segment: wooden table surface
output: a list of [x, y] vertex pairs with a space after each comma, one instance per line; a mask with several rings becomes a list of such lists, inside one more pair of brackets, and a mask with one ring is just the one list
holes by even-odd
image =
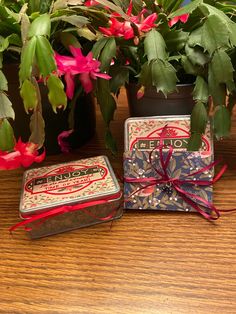
[[[125, 212], [122, 218], [112, 224], [108, 223], [32, 241], [27, 238], [24, 229], [10, 235], [7, 228], [19, 221], [18, 210], [22, 176], [23, 170], [0, 171], [0, 313], [15, 314], [25, 314], [44, 313], [57, 314], [86, 313], [90, 314], [103, 313], [125, 314], [176, 313], [236, 313], [236, 214], [225, 214], [215, 224], [202, 219], [198, 214], [157, 212]], [[110, 154], [104, 147], [102, 136], [103, 132], [101, 118], [98, 113], [97, 134], [92, 141], [76, 152], [67, 155], [49, 156], [43, 165], [78, 159], [103, 154], [108, 155], [113, 166], [117, 170], [122, 171], [123, 134], [123, 123], [128, 114], [125, 96], [122, 94], [112, 127], [119, 146], [119, 156], [113, 159]], [[228, 169], [223, 178], [214, 187], [214, 202], [219, 209], [236, 207], [236, 120], [234, 120], [232, 138], [215, 144], [215, 158], [222, 157], [228, 164]]]

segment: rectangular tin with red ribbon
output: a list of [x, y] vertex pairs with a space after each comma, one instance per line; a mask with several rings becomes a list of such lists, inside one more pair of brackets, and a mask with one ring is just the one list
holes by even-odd
[[122, 214], [122, 209], [120, 206], [122, 193], [107, 156], [97, 156], [95, 157], [44, 167], [27, 170], [24, 174], [23, 183], [23, 190], [20, 203], [20, 216], [24, 220], [12, 228], [13, 229], [20, 226], [24, 226], [28, 231], [31, 238], [38, 238], [104, 222], [120, 218]]

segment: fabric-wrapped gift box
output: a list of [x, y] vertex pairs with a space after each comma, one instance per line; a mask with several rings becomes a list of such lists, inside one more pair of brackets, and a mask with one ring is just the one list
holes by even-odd
[[[124, 189], [125, 209], [156, 210], [183, 211], [194, 211], [196, 210], [192, 204], [205, 205], [202, 199], [208, 202], [212, 202], [212, 185], [209, 183], [212, 181], [214, 173], [214, 167], [207, 168], [213, 161], [212, 156], [202, 158], [201, 153], [181, 152], [174, 152], [164, 170], [161, 161], [160, 152], [157, 150], [151, 154], [147, 151], [134, 150], [124, 152], [124, 179], [125, 177]], [[165, 171], [170, 181], [166, 183], [158, 172], [164, 175]], [[168, 157], [168, 151], [163, 152], [163, 161]], [[204, 210], [209, 213], [209, 207]]]

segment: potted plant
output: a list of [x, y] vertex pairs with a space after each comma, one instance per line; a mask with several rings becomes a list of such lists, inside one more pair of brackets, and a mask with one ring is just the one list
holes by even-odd
[[[96, 39], [96, 35], [89, 30], [88, 23], [99, 21], [100, 25], [106, 24], [107, 18], [104, 13], [90, 9], [83, 5], [81, 1], [50, 1], [46, 0], [32, 1], [23, 0], [15, 2], [1, 0], [0, 5], [0, 138], [1, 164], [5, 167], [13, 167], [29, 157], [30, 161], [38, 160], [38, 149], [44, 146], [46, 129], [46, 141], [49, 150], [53, 144], [52, 140], [59, 143], [63, 151], [68, 151], [68, 144], [65, 139], [74, 137], [77, 143], [88, 138], [95, 127], [95, 116], [93, 99], [91, 95], [93, 91], [93, 83], [97, 77], [104, 79], [111, 79], [108, 75], [100, 71], [100, 63], [94, 59], [90, 51], [90, 43]], [[17, 138], [26, 130], [30, 136], [26, 143]], [[14, 136], [15, 120], [18, 120], [18, 135]], [[57, 132], [50, 142], [47, 138], [56, 128]], [[79, 124], [74, 116], [77, 115], [80, 119]], [[24, 117], [23, 108], [29, 116]], [[56, 116], [56, 125], [52, 125]], [[16, 103], [12, 105], [12, 98]], [[64, 116], [67, 120], [64, 124]], [[12, 94], [16, 91], [16, 96]]]
[[[106, 116], [110, 119], [115, 108], [112, 97], [109, 98], [109, 89], [115, 94], [119, 93], [120, 86], [134, 81], [139, 85], [138, 97], [142, 97], [147, 90], [154, 87], [157, 92], [161, 92], [166, 97], [178, 89], [176, 84], [185, 82], [189, 78], [193, 79], [194, 89], [191, 97], [195, 103], [191, 118], [191, 138], [189, 144], [189, 150], [199, 149], [201, 142], [201, 135], [204, 131], [208, 119], [209, 105], [209, 97], [213, 99], [213, 120], [214, 132], [217, 138], [228, 136], [230, 129], [230, 113], [235, 102], [236, 82], [235, 70], [236, 46], [235, 1], [199, 0], [194, 0], [181, 7], [184, 1], [165, 1], [161, 0], [157, 1], [152, 0], [114, 1], [98, 0], [89, 2], [95, 11], [105, 10], [110, 17], [106, 27], [102, 26], [97, 29], [104, 35], [95, 44], [92, 50], [95, 56], [104, 64], [104, 68], [112, 77], [110, 81], [98, 82], [97, 96], [104, 105]], [[106, 90], [108, 95], [104, 99]]]
[[[216, 138], [227, 136], [230, 130], [230, 115], [235, 99], [235, 54], [236, 46], [235, 1], [194, 0], [181, 8], [182, 0], [158, 0], [115, 0], [111, 1], [103, 0], [59, 0], [55, 1], [41, 0], [29, 1], [23, 0], [15, 2], [0, 0], [0, 40], [1, 68], [9, 54], [20, 61], [19, 84], [26, 111], [31, 111], [31, 135], [28, 146], [16, 146], [10, 122], [14, 117], [14, 112], [7, 97], [7, 83], [2, 71], [0, 90], [0, 142], [1, 156], [6, 156], [13, 149], [13, 156], [25, 154], [37, 155], [36, 149], [44, 145], [44, 125], [40, 103], [39, 80], [48, 88], [48, 97], [55, 113], [65, 108], [68, 98], [72, 98], [74, 82], [79, 83], [79, 87], [76, 92], [94, 86], [94, 92], [101, 110], [106, 127], [105, 139], [107, 146], [113, 151], [117, 150], [109, 128], [116, 106], [116, 98], [122, 85], [135, 81], [139, 84], [138, 94], [141, 98], [149, 87], [155, 87], [156, 91], [163, 93], [166, 97], [177, 89], [178, 82], [183, 78], [191, 76], [194, 80], [193, 98], [195, 103], [191, 119], [191, 137], [189, 149], [198, 149], [201, 143], [201, 135], [204, 131], [208, 117], [209, 97], [213, 98], [214, 112], [213, 119]], [[70, 130], [62, 135], [61, 141], [68, 136], [73, 126]]]

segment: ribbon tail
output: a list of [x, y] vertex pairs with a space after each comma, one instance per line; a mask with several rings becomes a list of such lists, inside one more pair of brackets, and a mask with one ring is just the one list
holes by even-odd
[[[192, 207], [204, 217], [208, 220], [212, 221], [213, 220], [217, 220], [220, 216], [220, 211], [210, 202], [209, 202], [202, 198], [196, 195], [183, 190], [178, 186], [175, 185], [175, 187], [176, 191], [180, 194], [184, 201]], [[210, 214], [203, 210], [202, 208], [205, 208], [210, 210], [211, 212]], [[197, 201], [201, 202], [203, 204], [199, 205]], [[212, 213], [215, 213], [215, 216], [212, 215]]]
[[213, 183], [214, 183], [220, 179], [226, 170], [227, 169], [227, 165], [223, 165], [223, 166], [216, 176], [213, 178]]
[[59, 208], [57, 208], [49, 212], [42, 213], [38, 215], [33, 216], [14, 225], [9, 228], [9, 231], [12, 232], [19, 228], [24, 226], [26, 231], [30, 231], [32, 229], [27, 227], [30, 223], [32, 223], [36, 221], [38, 221], [38, 222], [42, 220], [44, 221], [50, 218], [50, 217], [64, 213], [66, 211], [63, 211], [63, 207]]

